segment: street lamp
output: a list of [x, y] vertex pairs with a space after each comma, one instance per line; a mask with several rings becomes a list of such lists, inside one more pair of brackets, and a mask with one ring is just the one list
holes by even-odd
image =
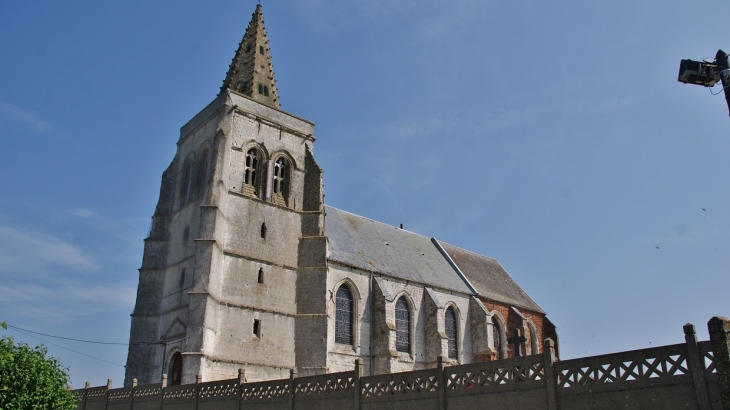
[[701, 85], [707, 87], [712, 87], [719, 82], [721, 82], [730, 115], [730, 67], [728, 63], [728, 54], [722, 50], [718, 50], [715, 61], [696, 61], [688, 59], [681, 60], [678, 78], [678, 81], [687, 84]]

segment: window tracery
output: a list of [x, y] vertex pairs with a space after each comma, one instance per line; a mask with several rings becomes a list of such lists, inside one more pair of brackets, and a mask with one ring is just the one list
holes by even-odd
[[335, 336], [335, 343], [344, 344], [353, 345], [353, 298], [351, 293], [347, 286], [343, 285], [336, 291]]
[[502, 338], [502, 330], [498, 322], [494, 320], [492, 328], [493, 332], [494, 347], [496, 351], [496, 359], [504, 359], [503, 355], [502, 342], [501, 344]]
[[258, 189], [260, 177], [261, 156], [259, 152], [256, 148], [252, 148], [247, 151], [244, 172], [244, 190], [248, 190], [250, 194], [259, 195], [259, 189]]
[[408, 304], [404, 297], [401, 297], [396, 303], [395, 309], [396, 339], [396, 351], [403, 352], [409, 353], [411, 346], [410, 323], [410, 309]]
[[281, 156], [274, 162], [273, 171], [273, 184], [272, 189], [273, 197], [273, 201], [279, 205], [287, 206], [289, 187], [289, 181], [290, 169], [289, 162], [285, 157]]
[[447, 337], [448, 345], [448, 357], [451, 359], [457, 359], [457, 329], [456, 316], [452, 306], [446, 309], [445, 316], [445, 332]]

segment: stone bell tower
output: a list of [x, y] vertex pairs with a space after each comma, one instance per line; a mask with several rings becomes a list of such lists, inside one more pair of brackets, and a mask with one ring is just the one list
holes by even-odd
[[154, 213], [152, 229], [145, 243], [136, 304], [133, 312], [125, 381], [128, 387], [135, 377], [140, 384], [157, 383], [165, 372], [169, 383], [194, 383], [198, 374], [204, 381], [234, 378], [242, 367], [249, 381], [288, 377], [290, 369], [323, 367], [325, 353], [294, 341], [321, 340], [326, 329], [323, 286], [326, 269], [326, 240], [323, 235], [322, 171], [313, 159], [314, 124], [281, 110], [260, 4], [255, 10], [216, 99], [181, 128], [175, 158], [163, 174], [159, 201]]

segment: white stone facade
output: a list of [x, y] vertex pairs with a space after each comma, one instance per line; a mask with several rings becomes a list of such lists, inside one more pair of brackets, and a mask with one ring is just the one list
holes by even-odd
[[[351, 370], [357, 357], [363, 359], [365, 375], [433, 368], [439, 356], [449, 357], [449, 330], [444, 319], [448, 308], [455, 316], [456, 354], [449, 362], [462, 364], [492, 358], [500, 341], [504, 352], [508, 326], [505, 320], [497, 343], [483, 293], [476, 291], [459, 267], [461, 260], [453, 260], [438, 241], [323, 205], [322, 171], [313, 158], [314, 124], [280, 110], [273, 97], [261, 100], [231, 89], [223, 89], [217, 98], [181, 128], [176, 156], [162, 177], [160, 197], [145, 247], [131, 329], [125, 381], [128, 387], [136, 377], [139, 384], [156, 383], [165, 372], [173, 384], [234, 378], [242, 368], [248, 381], [286, 378], [293, 369], [301, 376]], [[507, 293], [491, 292], [488, 297], [507, 306], [517, 306], [542, 319], [544, 314], [494, 261], [496, 267], [489, 280], [511, 285]], [[352, 344], [335, 343], [336, 296], [339, 286], [346, 286], [352, 296]], [[408, 351], [400, 351], [395, 342], [405, 323], [396, 319], [396, 306], [402, 297], [410, 312]], [[534, 328], [531, 340], [543, 338], [542, 329]], [[245, 36], [236, 58], [245, 58]], [[249, 31], [260, 37], [264, 30], [249, 27]], [[502, 286], [480, 283], [490, 289]], [[461, 258], [469, 268], [468, 258]]]

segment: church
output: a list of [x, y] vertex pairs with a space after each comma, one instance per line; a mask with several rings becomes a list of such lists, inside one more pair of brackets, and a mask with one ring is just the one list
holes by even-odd
[[353, 370], [355, 359], [362, 359], [365, 375], [400, 372], [435, 367], [440, 355], [452, 365], [541, 353], [543, 339], [557, 340], [557, 332], [545, 313], [495, 260], [444, 242], [325, 205], [321, 171], [314, 157], [314, 123], [281, 110], [262, 12], [258, 4], [230, 66], [218, 96], [181, 128], [176, 155], [162, 176], [160, 195], [144, 250], [135, 307], [131, 317], [130, 344], [126, 366], [125, 387], [136, 378], [140, 384], [158, 383], [164, 373], [171, 385], [236, 378], [243, 368], [247, 382], [287, 378], [292, 369], [300, 376]]

